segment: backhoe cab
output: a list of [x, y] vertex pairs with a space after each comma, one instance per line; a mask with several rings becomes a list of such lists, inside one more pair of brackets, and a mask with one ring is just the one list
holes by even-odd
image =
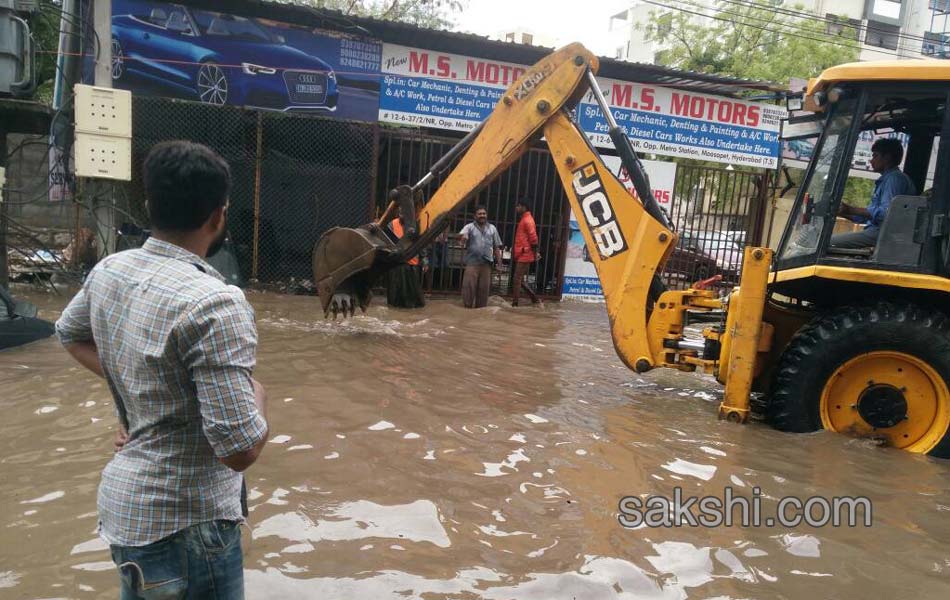
[[[790, 120], [789, 131], [818, 130], [817, 141], [779, 248], [768, 290], [773, 301], [766, 308], [764, 319], [773, 323], [776, 332], [756, 389], [769, 393], [765, 416], [774, 427], [791, 431], [812, 431], [820, 428], [880, 439], [891, 446], [939, 456], [950, 456], [950, 320], [946, 314], [950, 294], [948, 204], [950, 197], [950, 122], [946, 108], [950, 99], [950, 66], [925, 60], [846, 64], [829, 69], [809, 83], [804, 105], [814, 115]], [[907, 142], [902, 169], [914, 185], [916, 194], [893, 197], [873, 243], [861, 248], [837, 248], [834, 235], [849, 170], [873, 138], [894, 136]]]
[[[751, 392], [764, 393], [766, 419], [777, 428], [794, 432], [825, 428], [853, 435], [870, 436], [911, 451], [950, 457], [950, 320], [944, 312], [949, 293], [947, 201], [950, 196], [950, 144], [946, 109], [950, 93], [950, 67], [902, 61], [899, 65], [846, 65], [830, 69], [810, 84], [805, 104], [818, 116], [804, 122], [819, 138], [776, 258], [770, 248], [745, 248], [740, 286], [724, 297], [708, 289], [666, 290], [657, 275], [677, 242], [675, 227], [655, 201], [642, 165], [610, 112], [596, 82], [598, 59], [579, 44], [570, 44], [535, 64], [505, 92], [492, 114], [437, 163], [418, 184], [393, 189], [386, 212], [376, 221], [355, 229], [335, 228], [323, 236], [314, 250], [314, 277], [325, 313], [352, 312], [369, 304], [373, 281], [383, 272], [421, 252], [447, 226], [449, 217], [518, 158], [541, 135], [546, 140], [602, 286], [615, 349], [624, 364], [640, 373], [659, 367], [710, 373], [726, 386], [719, 416], [740, 423], [749, 417]], [[885, 130], [906, 133], [910, 141], [903, 168], [920, 190], [928, 183], [928, 157], [937, 152], [932, 194], [894, 198], [874, 247], [844, 252], [830, 244], [846, 178], [860, 132]], [[607, 122], [608, 132], [637, 193], [634, 197], [612, 174], [571, 118], [570, 109], [588, 92]], [[714, 311], [724, 315], [722, 322], [695, 333], [687, 332], [691, 316]], [[405, 235], [398, 241], [387, 235], [385, 225], [398, 215], [404, 220]], [[451, 168], [442, 185], [425, 201], [426, 185]]]

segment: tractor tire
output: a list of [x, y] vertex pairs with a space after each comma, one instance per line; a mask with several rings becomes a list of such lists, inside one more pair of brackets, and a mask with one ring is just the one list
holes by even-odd
[[792, 432], [807, 432], [827, 429], [855, 436], [882, 439], [887, 445], [940, 457], [950, 457], [950, 320], [944, 312], [911, 304], [880, 301], [872, 304], [838, 308], [817, 317], [794, 336], [779, 361], [766, 410], [766, 420], [776, 429]]

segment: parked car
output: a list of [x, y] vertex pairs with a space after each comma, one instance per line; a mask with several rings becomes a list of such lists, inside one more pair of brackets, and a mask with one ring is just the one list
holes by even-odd
[[724, 230], [719, 232], [722, 236], [735, 243], [740, 249], [744, 249], [745, 245], [746, 231], [742, 230]]
[[867, 170], [871, 170], [871, 160], [872, 154], [869, 147], [865, 146], [859, 146], [855, 148], [852, 164], [853, 168]]
[[810, 159], [814, 149], [814, 139], [795, 139], [786, 142], [786, 146], [791, 156], [789, 157], [799, 160], [808, 160]]
[[684, 276], [691, 282], [702, 280], [717, 275], [722, 275], [723, 281], [728, 284], [736, 283], [738, 280], [743, 250], [741, 246], [723, 232], [701, 231], [682, 231], [676, 247], [671, 255], [666, 267], [666, 273], [674, 273]]
[[[665, 266], [664, 272], [669, 275], [677, 275], [686, 279], [691, 283], [722, 274], [722, 281], [727, 284], [738, 283], [743, 248], [724, 232], [713, 232], [705, 231], [689, 232], [680, 232], [680, 238]], [[583, 245], [583, 261], [592, 262], [586, 245]]]
[[115, 2], [115, 13], [112, 19], [112, 77], [118, 81], [130, 76], [142, 78], [172, 93], [216, 105], [230, 104], [284, 111], [331, 111], [336, 109], [338, 98], [336, 75], [327, 63], [285, 44], [284, 38], [273, 33], [253, 19], [174, 4], [137, 2]]

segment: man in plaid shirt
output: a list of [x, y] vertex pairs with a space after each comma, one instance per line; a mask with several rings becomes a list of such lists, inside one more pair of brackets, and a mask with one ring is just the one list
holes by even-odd
[[120, 422], [114, 457], [104, 469], [98, 493], [99, 533], [109, 543], [120, 574], [122, 599], [179, 597], [232, 599], [244, 597], [240, 525], [243, 520], [241, 472], [255, 462], [267, 439], [263, 388], [252, 377], [256, 354], [257, 336], [253, 311], [240, 289], [225, 284], [222, 277], [203, 259], [221, 247], [225, 235], [230, 173], [227, 162], [208, 148], [188, 142], [165, 142], [153, 147], [144, 164], [145, 193], [153, 234], [143, 247], [106, 257], [90, 273], [82, 290], [74, 297], [55, 326], [60, 340], [76, 360], [108, 381]]

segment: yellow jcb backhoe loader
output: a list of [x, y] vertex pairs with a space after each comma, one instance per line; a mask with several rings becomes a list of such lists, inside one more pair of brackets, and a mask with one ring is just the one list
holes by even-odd
[[[803, 100], [815, 114], [792, 125], [818, 139], [777, 255], [767, 248], [745, 248], [741, 285], [724, 298], [710, 289], [666, 290], [657, 274], [677, 242], [677, 233], [654, 199], [646, 175], [627, 138], [612, 117], [595, 79], [599, 60], [579, 44], [571, 44], [538, 62], [507, 90], [492, 114], [444, 157], [414, 186], [401, 186], [390, 192], [390, 204], [379, 220], [356, 229], [337, 228], [324, 234], [314, 250], [314, 276], [325, 313], [367, 308], [374, 278], [422, 251], [448, 224], [449, 216], [495, 178], [543, 135], [549, 147], [603, 287], [615, 350], [627, 366], [640, 373], [659, 367], [710, 373], [726, 386], [719, 416], [740, 423], [749, 417], [751, 392], [765, 393], [765, 418], [778, 429], [804, 432], [824, 428], [859, 436], [875, 437], [897, 448], [950, 457], [950, 322], [946, 315], [950, 245], [947, 204], [950, 193], [950, 133], [940, 134], [950, 127], [950, 67], [935, 61], [845, 65], [830, 69], [811, 82]], [[835, 249], [831, 237], [855, 145], [862, 132], [900, 131], [909, 138], [904, 170], [921, 190], [926, 184], [932, 149], [938, 144], [932, 192], [929, 196], [899, 196], [892, 201], [874, 248], [854, 250]], [[610, 136], [634, 184], [636, 198], [613, 176], [571, 118], [570, 111], [589, 89], [608, 122]], [[704, 329], [703, 340], [687, 339], [683, 331], [692, 314], [713, 311], [724, 313], [722, 322]], [[419, 200], [425, 187], [458, 158], [458, 162], [427, 202]], [[398, 215], [404, 219], [405, 236], [396, 242], [385, 234], [385, 225]]]

